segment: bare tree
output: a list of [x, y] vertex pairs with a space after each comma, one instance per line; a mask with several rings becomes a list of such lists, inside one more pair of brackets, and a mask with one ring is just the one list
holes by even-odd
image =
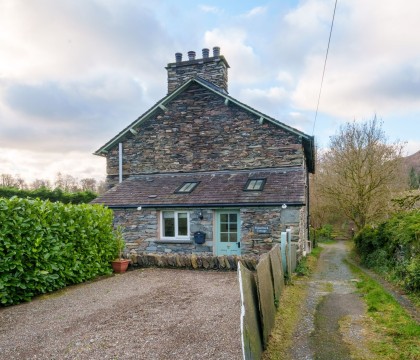
[[51, 183], [49, 180], [43, 179], [37, 179], [33, 181], [30, 186], [33, 190], [42, 188], [51, 189]]
[[84, 178], [80, 180], [80, 185], [82, 190], [85, 191], [89, 191], [96, 192], [97, 188], [97, 183], [96, 179], [92, 178]]
[[104, 194], [108, 189], [106, 181], [102, 180], [100, 180], [97, 184], [96, 192], [100, 195]]
[[321, 157], [322, 171], [318, 171], [319, 190], [329, 201], [335, 207], [348, 219], [354, 223], [357, 229], [361, 229], [368, 223], [381, 219], [388, 211], [392, 192], [398, 182], [398, 176], [400, 172], [400, 160], [402, 155], [403, 145], [398, 142], [389, 145], [381, 124], [375, 117], [372, 121], [362, 123], [352, 122], [341, 127], [337, 135], [331, 137], [329, 150]]
[[20, 175], [16, 175], [15, 178], [15, 186], [20, 189], [23, 190], [28, 188], [28, 186], [25, 181]]
[[13, 187], [22, 189], [26, 187], [24, 180], [18, 176], [14, 177], [13, 175], [4, 173], [0, 175], [0, 186], [3, 187]]
[[75, 192], [80, 190], [78, 186], [78, 180], [74, 177], [68, 174], [64, 174], [64, 175], [60, 172], [58, 172], [56, 176], [55, 185], [56, 188], [59, 188], [64, 191], [71, 192]]

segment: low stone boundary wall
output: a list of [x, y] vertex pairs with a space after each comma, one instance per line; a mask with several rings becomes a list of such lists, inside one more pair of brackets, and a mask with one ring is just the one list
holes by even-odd
[[177, 254], [143, 253], [138, 253], [134, 251], [129, 254], [131, 261], [132, 267], [148, 267], [171, 268], [199, 269], [210, 270], [236, 271], [238, 262], [241, 261], [249, 270], [256, 270], [257, 265], [260, 257], [256, 255], [234, 256], [217, 256], [205, 254]]

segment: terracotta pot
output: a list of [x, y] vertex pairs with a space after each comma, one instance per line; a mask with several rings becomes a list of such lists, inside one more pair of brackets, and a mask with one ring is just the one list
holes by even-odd
[[130, 260], [126, 259], [120, 259], [112, 261], [112, 266], [115, 273], [124, 273], [127, 269], [128, 266], [130, 262]]

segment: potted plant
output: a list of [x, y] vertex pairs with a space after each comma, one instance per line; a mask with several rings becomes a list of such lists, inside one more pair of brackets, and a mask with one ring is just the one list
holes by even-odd
[[112, 264], [113, 269], [115, 273], [123, 273], [126, 271], [130, 261], [129, 259], [124, 259], [123, 256], [123, 250], [125, 246], [125, 242], [123, 238], [122, 231], [120, 227], [117, 227], [116, 231], [115, 232], [115, 239], [117, 244], [118, 252], [118, 258], [111, 262]]

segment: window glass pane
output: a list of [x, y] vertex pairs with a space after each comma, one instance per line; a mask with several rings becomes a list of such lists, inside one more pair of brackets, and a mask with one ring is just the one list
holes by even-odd
[[248, 189], [253, 190], [256, 184], [256, 180], [252, 180], [249, 182]]
[[229, 226], [229, 228], [230, 232], [235, 231], [236, 233], [237, 229], [237, 224], [235, 221], [234, 223], [230, 223]]
[[246, 186], [246, 190], [262, 190], [264, 186], [265, 182], [265, 179], [252, 179], [254, 180], [249, 180], [249, 181]]
[[230, 237], [229, 241], [232, 242], [237, 242], [237, 232], [232, 232], [230, 233]]
[[237, 214], [229, 214], [229, 218], [230, 222], [237, 222]]
[[226, 222], [224, 223], [228, 222], [228, 214], [221, 214], [220, 217], [220, 221], [222, 222]]
[[187, 213], [178, 213], [178, 235], [181, 236], [187, 236], [188, 234], [188, 217]]
[[164, 218], [164, 236], [167, 237], [174, 237], [175, 235], [175, 224], [174, 220], [176, 220], [172, 217], [173, 218]]
[[197, 186], [198, 182], [186, 182], [188, 183], [184, 183], [182, 186], [177, 192], [186, 192], [186, 193], [190, 192]]
[[166, 211], [164, 212], [163, 213], [163, 217], [166, 218], [174, 218], [174, 212], [170, 212]]
[[223, 232], [227, 232], [228, 230], [228, 224], [226, 223], [221, 223], [220, 226], [220, 231]]
[[184, 192], [186, 188], [188, 185], [189, 184], [184, 184], [178, 191], [180, 192]]
[[221, 233], [220, 236], [221, 243], [222, 242], [228, 242], [229, 240], [229, 234], [225, 233]]

